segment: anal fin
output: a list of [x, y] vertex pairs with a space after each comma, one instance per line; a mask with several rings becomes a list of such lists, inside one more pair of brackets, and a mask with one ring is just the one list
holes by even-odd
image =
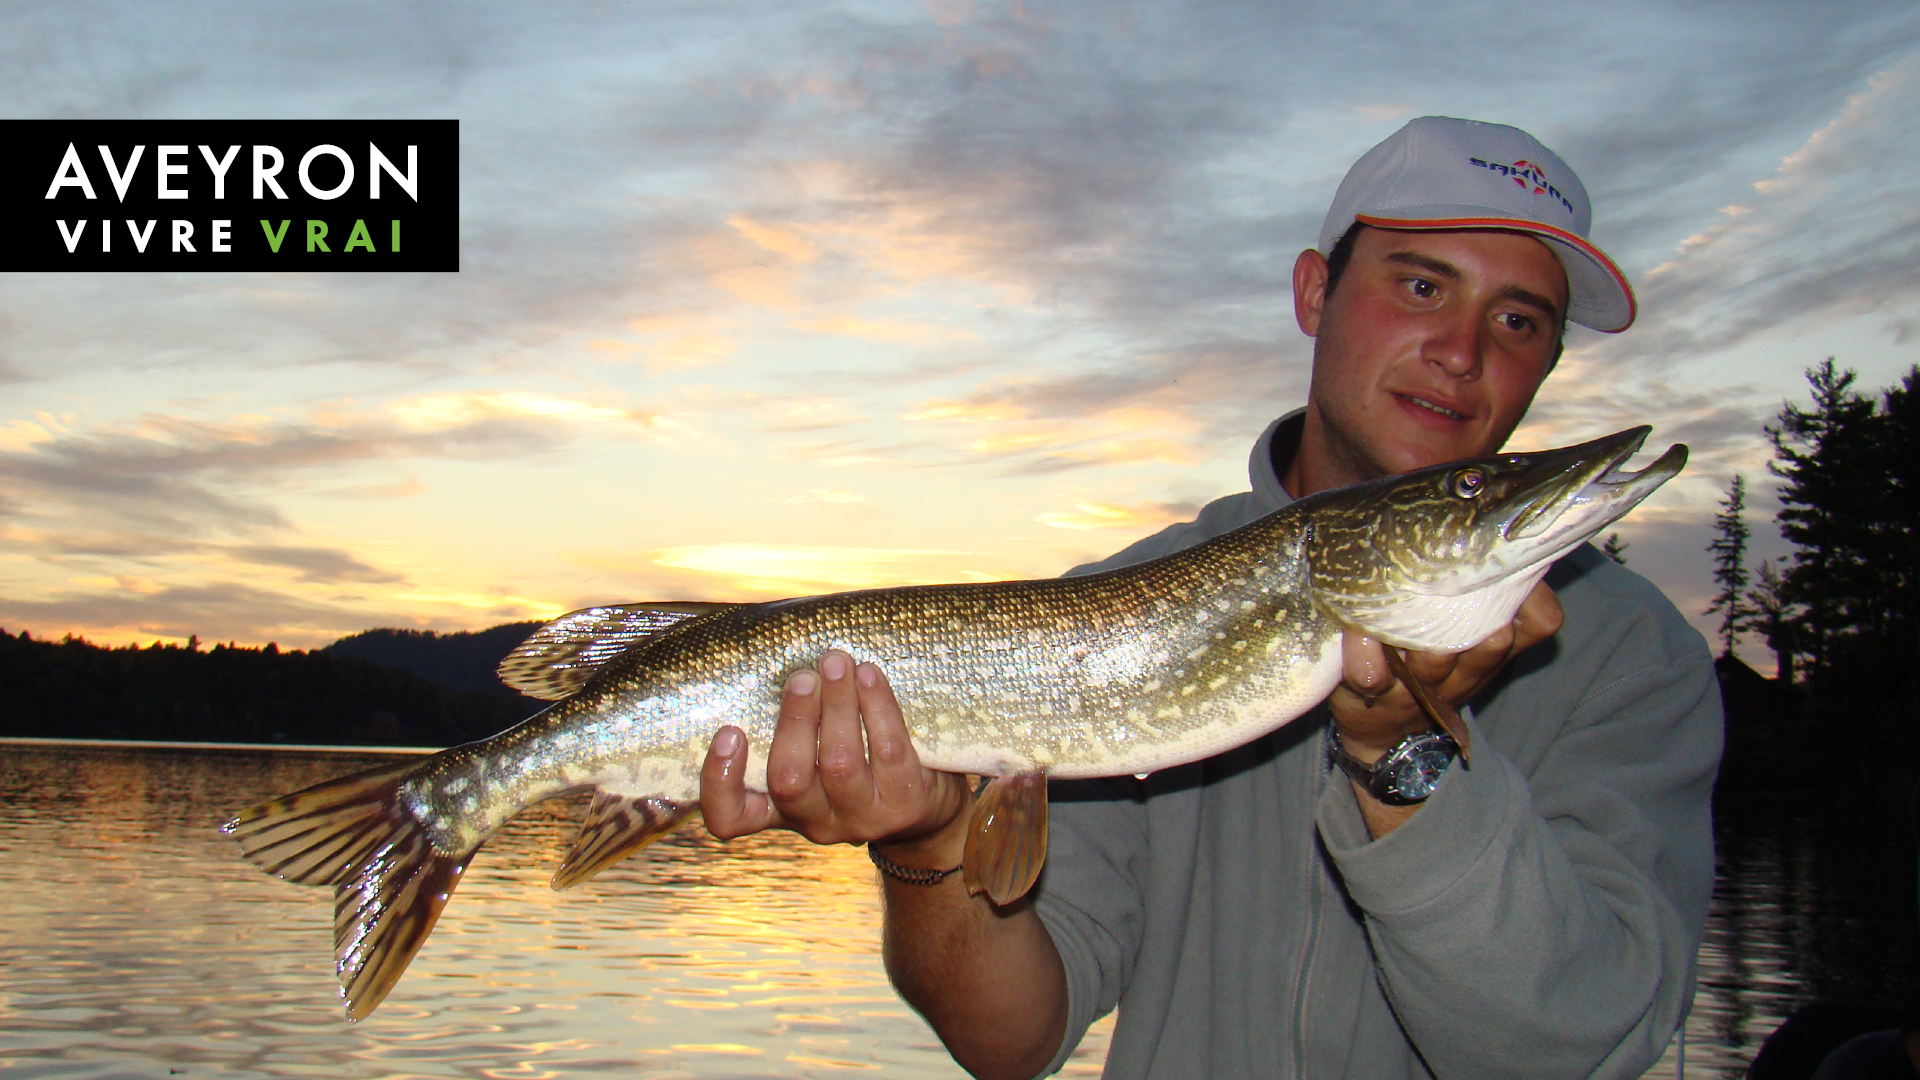
[[1398, 681], [1405, 685], [1429, 720], [1457, 742], [1463, 764], [1471, 765], [1471, 746], [1467, 727], [1459, 712], [1415, 675], [1401, 650], [1391, 645], [1384, 645], [1384, 652], [1390, 669]]
[[1043, 769], [1003, 775], [992, 780], [976, 800], [967, 831], [962, 863], [963, 879], [970, 895], [984, 893], [997, 905], [1009, 904], [1027, 893], [1037, 878], [1046, 858], [1048, 838], [1046, 774]]
[[632, 797], [596, 790], [586, 819], [552, 880], [554, 890], [564, 890], [589, 879], [613, 864], [637, 852], [674, 829], [698, 812], [698, 804], [653, 797]]

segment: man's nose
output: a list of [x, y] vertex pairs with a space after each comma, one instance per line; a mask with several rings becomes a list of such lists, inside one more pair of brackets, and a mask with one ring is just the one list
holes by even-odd
[[1439, 315], [1430, 326], [1431, 332], [1423, 349], [1423, 359], [1440, 366], [1451, 377], [1473, 380], [1480, 373], [1485, 339], [1485, 329], [1480, 319], [1469, 313], [1461, 311], [1449, 311]]

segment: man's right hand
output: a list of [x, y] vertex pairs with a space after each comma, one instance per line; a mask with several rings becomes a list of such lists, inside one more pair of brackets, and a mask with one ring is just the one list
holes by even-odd
[[[817, 843], [855, 843], [878, 840], [915, 841], [900, 845], [903, 864], [930, 868], [952, 848], [951, 860], [937, 868], [956, 865], [971, 795], [964, 776], [925, 768], [910, 740], [896, 699], [883, 673], [874, 664], [855, 664], [846, 653], [833, 649], [822, 656], [817, 669], [799, 670], [787, 680], [768, 760], [766, 793], [747, 791], [744, 781], [748, 747], [744, 733], [735, 726], [723, 727], [713, 738], [701, 775], [700, 805], [707, 829], [723, 840], [777, 827], [790, 829]], [[926, 858], [912, 858], [906, 849], [924, 848]]]
[[[749, 792], [743, 782], [748, 753], [744, 733], [729, 725], [716, 734], [703, 767], [700, 804], [708, 829], [722, 840], [781, 826], [822, 844], [886, 840], [888, 860], [915, 869], [948, 869], [960, 863], [972, 797], [965, 776], [928, 769], [918, 759], [891, 688], [877, 666], [853, 663], [845, 652], [829, 651], [814, 670], [798, 671], [787, 681], [768, 761], [767, 793]], [[930, 887], [886, 880], [885, 960], [889, 975], [904, 998], [926, 1018], [960, 1064], [982, 1080], [1021, 1080], [1041, 1070], [1062, 1042], [1067, 1020], [1065, 972], [1051, 938], [1027, 903], [996, 910], [985, 897], [970, 897], [956, 875]]]

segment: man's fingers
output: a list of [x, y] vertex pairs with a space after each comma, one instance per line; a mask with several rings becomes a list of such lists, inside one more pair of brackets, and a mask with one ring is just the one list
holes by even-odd
[[1391, 689], [1395, 681], [1386, 661], [1381, 643], [1374, 638], [1354, 632], [1345, 632], [1342, 641], [1343, 680], [1352, 691], [1364, 699], [1371, 700]]
[[831, 812], [819, 783], [816, 763], [821, 712], [821, 680], [816, 672], [808, 668], [791, 675], [782, 694], [780, 715], [769, 752], [767, 782], [768, 794], [774, 807], [788, 820], [798, 823], [829, 820]]
[[1408, 666], [1414, 675], [1429, 687], [1440, 687], [1453, 675], [1464, 654], [1448, 654], [1417, 651], [1407, 651], [1406, 656]]
[[1564, 612], [1553, 590], [1541, 581], [1530, 592], [1517, 611], [1514, 623], [1515, 640], [1514, 652], [1521, 651], [1556, 633], [1564, 623]]
[[889, 793], [898, 792], [916, 783], [920, 778], [922, 767], [908, 733], [894, 693], [883, 672], [874, 664], [861, 664], [855, 670], [855, 681], [874, 785], [885, 799]]
[[718, 839], [730, 839], [778, 826], [783, 822], [764, 794], [746, 791], [744, 776], [748, 754], [745, 736], [739, 728], [730, 725], [723, 728], [715, 735], [703, 764], [700, 789], [701, 814], [707, 827]]
[[821, 679], [817, 761], [820, 781], [836, 816], [844, 819], [861, 817], [874, 801], [873, 780], [867, 766], [867, 754], [861, 716], [861, 703], [854, 677], [854, 663], [845, 652], [831, 650], [822, 656], [818, 668]]
[[1452, 674], [1441, 687], [1442, 695], [1457, 705], [1476, 694], [1518, 654], [1557, 632], [1565, 618], [1554, 592], [1543, 583], [1537, 583], [1522, 603], [1511, 623], [1499, 629], [1480, 644], [1460, 655]]

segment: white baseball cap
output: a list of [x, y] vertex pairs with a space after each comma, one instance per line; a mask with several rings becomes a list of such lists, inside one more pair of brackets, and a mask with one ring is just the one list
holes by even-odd
[[1619, 332], [1632, 324], [1636, 314], [1635, 298], [1625, 275], [1607, 255], [1587, 240], [1592, 211], [1582, 182], [1559, 157], [1529, 134], [1515, 127], [1447, 117], [1428, 116], [1413, 120], [1361, 157], [1340, 184], [1320, 234], [1319, 250], [1327, 255], [1355, 222], [1389, 229], [1422, 230], [1495, 228], [1526, 232], [1542, 240], [1563, 265], [1569, 283], [1569, 320], [1603, 332]]

